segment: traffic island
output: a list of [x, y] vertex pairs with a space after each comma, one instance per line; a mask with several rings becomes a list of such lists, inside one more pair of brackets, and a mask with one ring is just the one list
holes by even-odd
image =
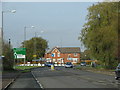
[[54, 70], [54, 65], [51, 65], [51, 70]]

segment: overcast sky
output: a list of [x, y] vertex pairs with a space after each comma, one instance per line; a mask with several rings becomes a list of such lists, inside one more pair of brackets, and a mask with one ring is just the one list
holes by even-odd
[[[37, 36], [40, 36], [47, 40], [50, 48], [54, 47], [54, 46], [73, 47], [81, 47], [81, 48], [83, 51], [83, 46], [82, 48], [81, 43], [78, 39], [80, 32], [82, 27], [86, 21], [86, 17], [87, 13], [88, 13], [87, 8], [93, 4], [93, 2], [52, 2], [44, 2], [46, 3], [40, 2], [4, 2], [3, 5], [3, 11], [11, 10], [15, 9], [16, 11], [16, 13], [10, 13], [8, 12], [4, 13], [4, 34], [4, 38], [7, 40], [11, 39], [11, 44], [12, 42], [13, 47], [19, 47], [24, 39], [24, 29], [25, 25], [27, 27], [36, 26], [33, 29], [27, 28], [27, 34], [26, 36], [27, 40], [35, 36], [35, 32], [37, 32]], [[42, 34], [41, 31], [44, 31]]]

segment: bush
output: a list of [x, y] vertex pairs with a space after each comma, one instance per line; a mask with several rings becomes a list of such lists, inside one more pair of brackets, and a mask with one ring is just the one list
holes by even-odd
[[13, 70], [13, 60], [10, 60], [6, 58], [3, 58], [3, 70]]

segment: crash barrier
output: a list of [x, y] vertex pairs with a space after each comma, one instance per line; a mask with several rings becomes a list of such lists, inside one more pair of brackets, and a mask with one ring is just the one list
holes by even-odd
[[[25, 64], [25, 66], [46, 66], [43, 64]], [[20, 66], [24, 66], [24, 64], [19, 64], [21, 65], [17, 65]]]
[[[41, 64], [40, 63], [36, 64], [25, 64], [25, 66], [45, 66], [45, 64]], [[54, 66], [65, 66], [65, 64], [54, 64]], [[24, 64], [20, 64], [17, 66], [24, 66]]]

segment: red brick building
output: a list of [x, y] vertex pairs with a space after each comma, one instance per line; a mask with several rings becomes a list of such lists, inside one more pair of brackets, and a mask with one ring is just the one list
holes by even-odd
[[45, 53], [45, 58], [47, 61], [48, 62], [62, 63], [70, 62], [75, 63], [80, 63], [80, 48], [78, 47], [56, 47], [51, 50]]

